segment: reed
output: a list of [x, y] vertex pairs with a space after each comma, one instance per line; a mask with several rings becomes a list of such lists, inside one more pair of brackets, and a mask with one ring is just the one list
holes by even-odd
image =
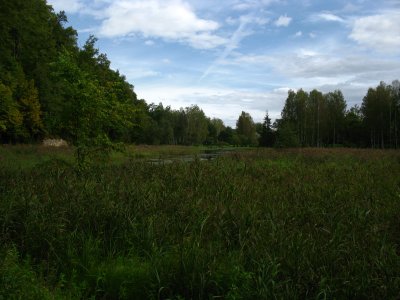
[[230, 154], [211, 161], [177, 162], [153, 165], [137, 159], [126, 160], [122, 163], [96, 166], [77, 174], [72, 164], [53, 158], [32, 168], [18, 168], [4, 167], [0, 169], [0, 298], [49, 299], [205, 299], [213, 298], [236, 299], [346, 299], [350, 298], [395, 299], [400, 298], [400, 154], [394, 151], [305, 149], [299, 150], [255, 150]]

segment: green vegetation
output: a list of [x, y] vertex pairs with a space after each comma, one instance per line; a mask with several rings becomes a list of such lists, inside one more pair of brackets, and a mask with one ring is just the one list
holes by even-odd
[[[67, 25], [67, 17], [63, 12], [57, 13], [42, 0], [2, 0], [0, 4], [0, 140], [1, 144], [40, 143], [45, 137], [64, 138], [71, 146], [58, 149], [30, 145], [0, 146], [0, 299], [262, 299], [266, 298], [303, 299], [349, 298], [400, 299], [400, 186], [400, 154], [393, 152], [350, 150], [258, 150], [236, 151], [214, 160], [182, 162], [162, 159], [178, 155], [197, 155], [206, 149], [205, 145], [230, 146], [298, 147], [349, 146], [382, 148], [399, 147], [400, 107], [400, 82], [395, 80], [390, 86], [383, 83], [367, 92], [361, 105], [349, 109], [340, 90], [324, 94], [318, 91], [290, 91], [280, 118], [273, 125], [267, 112], [263, 123], [255, 123], [249, 113], [241, 112], [234, 130], [219, 119], [211, 119], [196, 105], [176, 110], [138, 99], [131, 84], [117, 71], [111, 69], [109, 59], [96, 48], [96, 38], [91, 35], [82, 48], [78, 48], [76, 31]], [[133, 144], [174, 145], [174, 147], [122, 146], [122, 142]], [[148, 163], [149, 158], [158, 158], [157, 163]], [[122, 150], [110, 155], [111, 150]]]
[[[18, 145], [14, 146], [4, 145], [0, 147], [0, 163], [3, 168], [16, 170], [21, 169], [31, 169], [54, 160], [61, 160], [73, 166], [77, 165], [74, 156], [76, 148], [72, 147], [55, 147], [32, 145]], [[159, 159], [178, 158], [184, 156], [194, 156], [203, 154], [206, 152], [217, 152], [222, 151], [226, 152], [233, 151], [237, 152], [252, 149], [247, 147], [230, 147], [200, 146], [161, 145], [157, 146], [139, 145], [129, 145], [122, 148], [121, 151], [113, 152], [106, 160], [102, 159], [94, 159], [93, 164], [101, 162], [108, 164], [118, 164], [137, 159]]]
[[338, 90], [324, 94], [315, 89], [309, 93], [302, 90], [289, 92], [279, 120], [272, 124], [267, 113], [263, 123], [255, 123], [249, 113], [243, 111], [238, 118], [235, 129], [227, 126], [219, 119], [207, 117], [199, 106], [194, 105], [176, 110], [162, 104], [149, 104], [143, 99], [138, 99], [133, 87], [118, 71], [112, 70], [108, 58], [96, 48], [96, 38], [91, 35], [81, 49], [77, 42], [77, 32], [71, 27], [67, 27], [68, 20], [64, 12], [56, 13], [44, 0], [1, 0], [0, 8], [0, 142], [10, 144], [40, 142], [47, 137], [63, 138], [76, 147], [76, 156], [82, 168], [92, 156], [109, 152], [121, 142], [138, 144], [201, 145], [271, 146], [284, 147], [304, 146], [313, 147], [336, 146], [387, 148], [398, 148], [400, 136], [400, 83], [396, 79], [390, 86], [382, 82], [375, 88], [369, 89], [360, 106], [348, 108], [342, 92]]
[[[398, 299], [400, 288], [400, 189], [398, 179], [400, 175], [400, 153], [392, 151], [331, 149], [279, 150], [256, 150], [229, 154], [211, 161], [152, 165], [143, 160], [129, 159], [121, 163], [93, 166], [80, 173], [62, 157], [52, 158], [30, 168], [11, 168], [15, 148], [8, 147], [1, 149], [0, 190], [0, 299], [206, 299], [216, 297], [231, 299], [350, 299]], [[68, 155], [65, 149], [43, 155]], [[159, 148], [146, 152], [160, 153], [167, 148]], [[31, 153], [31, 149], [19, 151], [22, 156]], [[38, 147], [36, 157], [46, 150]]]
[[297, 92], [290, 90], [281, 114], [282, 118], [277, 120], [275, 124], [278, 146], [286, 146], [293, 147], [293, 136], [297, 141], [297, 146], [303, 146], [322, 147], [331, 145], [336, 146], [384, 148], [398, 148], [399, 140], [400, 86], [400, 82], [396, 79], [390, 86], [382, 82], [375, 88], [370, 88], [362, 101], [361, 108], [357, 105], [347, 110], [347, 105], [343, 95], [340, 90], [324, 94], [316, 90], [307, 93], [301, 89]]
[[64, 147], [58, 148], [52, 147], [48, 147], [33, 145], [17, 145], [19, 146], [2, 145], [0, 148], [0, 164], [2, 169], [9, 170], [20, 170], [31, 169], [40, 165], [45, 164], [51, 161], [57, 160], [61, 160], [67, 163], [74, 164], [74, 152], [73, 148], [69, 147]]

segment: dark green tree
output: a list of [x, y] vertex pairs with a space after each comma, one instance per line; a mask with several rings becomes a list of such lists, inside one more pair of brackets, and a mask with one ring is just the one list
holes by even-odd
[[254, 146], [258, 144], [255, 124], [252, 118], [249, 113], [242, 111], [242, 112], [238, 119], [236, 123], [236, 131], [240, 141], [240, 144], [244, 146]]
[[220, 141], [223, 143], [230, 145], [239, 145], [240, 142], [236, 132], [234, 129], [229, 126], [228, 126], [223, 130], [221, 131], [218, 137], [219, 141]]
[[20, 110], [22, 114], [24, 126], [28, 136], [35, 139], [43, 133], [44, 128], [42, 120], [42, 116], [41, 105], [40, 106], [38, 91], [35, 86], [33, 80], [25, 82], [24, 87], [21, 87], [22, 93], [19, 101]]
[[225, 128], [223, 121], [220, 119], [215, 118], [211, 119], [208, 119], [208, 133], [207, 144], [211, 144], [214, 145], [218, 143], [219, 141], [219, 135]]
[[181, 108], [180, 110], [173, 111], [174, 129], [174, 134], [175, 144], [179, 144], [183, 145], [187, 142], [186, 141], [188, 126], [188, 121], [187, 116], [185, 110]]
[[282, 119], [276, 121], [275, 126], [277, 129], [276, 134], [276, 138], [275, 147], [280, 148], [290, 148], [299, 147], [301, 146], [298, 134], [297, 133], [292, 122], [286, 121]]
[[206, 117], [204, 113], [197, 105], [192, 105], [194, 106], [186, 107], [185, 111], [187, 118], [187, 134], [186, 143], [192, 145], [197, 145], [202, 144], [206, 141], [208, 134], [208, 122]]
[[4, 142], [16, 142], [23, 132], [23, 116], [19, 109], [18, 105], [13, 98], [11, 89], [5, 85], [0, 82], [0, 139]]
[[379, 148], [384, 148], [389, 141], [392, 115], [391, 113], [392, 109], [392, 100], [390, 87], [389, 87], [382, 81], [379, 86], [375, 88], [370, 88], [363, 100], [361, 108], [364, 118], [365, 124], [369, 131], [370, 135], [370, 146], [374, 148], [381, 147]]
[[81, 70], [72, 56], [67, 52], [61, 54], [58, 61], [54, 66], [53, 77], [57, 80], [62, 83], [62, 96], [64, 100], [62, 109], [61, 120], [61, 131], [64, 137], [72, 144], [76, 146], [78, 162], [80, 166], [84, 165], [87, 159], [100, 153], [107, 153], [114, 148], [114, 146], [108, 134], [110, 128], [117, 130], [121, 128], [127, 128], [132, 126], [131, 120], [131, 116], [134, 112], [134, 105], [125, 105], [109, 94], [106, 88], [102, 86], [86, 72]]
[[392, 147], [397, 148], [399, 147], [399, 139], [400, 117], [400, 81], [398, 80], [394, 80], [390, 86], [391, 96], [391, 141]]
[[291, 90], [288, 92], [288, 96], [281, 114], [283, 123], [280, 123], [295, 130], [301, 145], [307, 145], [307, 115], [308, 93], [304, 92], [301, 88], [299, 91], [295, 92]]
[[310, 146], [320, 147], [322, 143], [321, 142], [323, 135], [324, 130], [326, 126], [324, 126], [326, 122], [325, 123], [326, 118], [325, 113], [326, 109], [324, 108], [326, 107], [323, 95], [320, 91], [315, 89], [310, 92], [308, 99], [307, 110], [307, 125], [308, 123], [307, 131], [308, 141]]
[[268, 111], [267, 111], [263, 121], [260, 135], [259, 140], [259, 145], [263, 147], [271, 147], [274, 145], [275, 141], [275, 134], [272, 128], [272, 125], [271, 120], [269, 117]]
[[343, 142], [342, 133], [343, 133], [345, 116], [346, 110], [346, 103], [343, 96], [342, 92], [340, 90], [336, 90], [333, 92], [331, 92], [325, 95], [326, 102], [328, 109], [328, 124], [330, 135], [330, 143], [333, 145], [338, 144]]
[[367, 145], [368, 137], [366, 136], [366, 132], [363, 120], [363, 116], [361, 110], [359, 106], [356, 105], [352, 107], [346, 113], [344, 123], [344, 145], [350, 147], [366, 147]]

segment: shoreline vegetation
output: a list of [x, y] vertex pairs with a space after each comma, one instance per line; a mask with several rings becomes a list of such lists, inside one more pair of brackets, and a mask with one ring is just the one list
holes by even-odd
[[[257, 148], [251, 147], [215, 146], [193, 146], [171, 145], [162, 145], [158, 146], [150, 145], [124, 145], [121, 151], [111, 152], [102, 163], [111, 164], [120, 164], [132, 160], [166, 159], [175, 157], [178, 161], [180, 157], [187, 156], [195, 157], [207, 153], [219, 153], [240, 152]], [[0, 163], [4, 168], [15, 169], [31, 169], [41, 164], [54, 160], [60, 160], [72, 166], [77, 164], [75, 156], [76, 151], [76, 147], [72, 146], [67, 146], [57, 147], [31, 144], [9, 145], [0, 145]], [[99, 163], [94, 160], [94, 164]]]
[[[49, 149], [41, 146], [1, 146], [0, 151], [0, 229], [0, 295], [5, 299], [208, 299], [215, 297], [230, 299], [347, 299], [351, 298], [398, 299], [400, 287], [400, 241], [399, 237], [400, 185], [400, 152], [392, 150], [298, 148], [294, 149], [241, 149], [208, 161], [197, 160], [155, 165], [146, 163], [146, 158], [174, 155], [196, 154], [206, 149], [200, 148], [132, 146], [138, 155], [135, 159], [112, 158], [108, 163], [96, 164], [78, 173], [74, 167], [72, 149]], [[21, 157], [21, 167], [12, 167]]]

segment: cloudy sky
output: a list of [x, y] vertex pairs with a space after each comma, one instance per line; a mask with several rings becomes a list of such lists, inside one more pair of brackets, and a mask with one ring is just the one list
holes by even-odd
[[162, 103], [176, 109], [198, 103], [208, 116], [221, 118], [229, 125], [233, 125], [242, 110], [250, 113], [256, 121], [261, 121], [267, 109], [272, 118], [278, 118], [289, 90], [302, 88], [308, 91], [314, 88], [326, 92], [341, 88], [349, 106], [359, 103], [369, 87], [378, 85], [381, 80], [389, 82], [400, 77], [400, 0], [48, 0], [56, 12], [62, 10], [67, 13], [70, 25], [78, 30], [80, 46], [91, 33], [99, 38], [98, 46], [102, 52], [107, 54], [114, 69], [118, 69], [134, 86], [139, 98], [143, 98], [149, 103]]

